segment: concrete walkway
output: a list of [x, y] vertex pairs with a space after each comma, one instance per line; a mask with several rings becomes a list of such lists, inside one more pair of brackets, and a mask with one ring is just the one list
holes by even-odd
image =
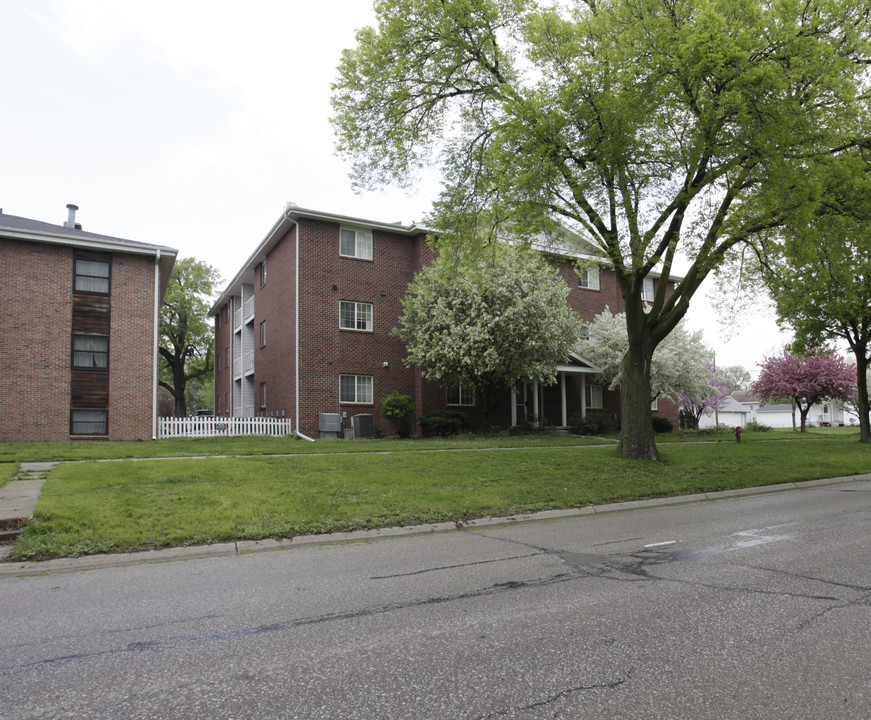
[[19, 470], [0, 491], [0, 561], [6, 559], [14, 547], [14, 543], [26, 523], [31, 519], [43, 485], [49, 471], [58, 464], [54, 462], [31, 462], [21, 464]]

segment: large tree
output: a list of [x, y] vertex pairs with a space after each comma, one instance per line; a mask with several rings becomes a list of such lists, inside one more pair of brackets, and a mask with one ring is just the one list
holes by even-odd
[[752, 386], [753, 391], [763, 400], [776, 402], [784, 398], [789, 398], [799, 410], [801, 432], [805, 432], [807, 416], [811, 406], [825, 400], [846, 402], [851, 400], [855, 392], [856, 381], [854, 368], [846, 363], [843, 358], [831, 351], [822, 351], [805, 355], [799, 355], [784, 351], [782, 355], [766, 358], [761, 365], [759, 376]]
[[871, 157], [866, 150], [857, 148], [820, 164], [818, 176], [809, 182], [819, 190], [816, 208], [810, 220], [788, 224], [778, 234], [779, 242], [769, 242], [759, 245], [756, 258], [763, 279], [774, 301], [779, 319], [793, 327], [797, 347], [808, 349], [839, 341], [848, 345], [854, 357], [857, 385], [856, 405], [860, 424], [861, 442], [871, 442], [871, 423], [869, 419], [868, 370], [871, 365]]
[[174, 400], [174, 415], [181, 418], [187, 415], [186, 389], [189, 381], [210, 376], [214, 367], [214, 333], [207, 316], [211, 297], [220, 278], [217, 270], [209, 265], [191, 258], [185, 258], [176, 262], [171, 274], [161, 309], [159, 353], [163, 361], [160, 370], [160, 385], [171, 393]]
[[534, 380], [547, 385], [556, 381], [556, 364], [565, 362], [580, 331], [580, 321], [567, 302], [569, 289], [557, 270], [538, 254], [525, 248], [496, 243], [483, 252], [466, 255], [443, 254], [415, 277], [402, 301], [403, 309], [395, 332], [407, 345], [407, 363], [420, 365], [425, 378], [446, 383], [461, 383], [473, 386], [482, 402], [485, 426], [498, 397], [519, 381]]
[[[445, 185], [430, 221], [441, 233], [443, 244], [475, 236], [487, 240], [504, 229], [514, 236], [540, 237], [557, 222], [576, 230], [607, 259], [616, 274], [625, 305], [629, 345], [623, 364], [622, 452], [629, 457], [658, 459], [649, 411], [651, 359], [656, 348], [678, 324], [701, 283], [731, 249], [760, 231], [781, 224], [784, 209], [805, 200], [791, 191], [795, 177], [823, 154], [853, 144], [864, 129], [856, 119], [858, 89], [868, 54], [869, 12], [865, 0], [779, 0], [575, 0], [540, 8], [533, 0], [380, 0], [375, 3], [378, 27], [359, 30], [356, 48], [344, 52], [333, 96], [338, 151], [354, 161], [354, 182], [364, 187], [390, 182], [413, 184], [416, 170], [438, 155]], [[642, 301], [643, 281], [658, 264], [661, 279], [652, 304]], [[669, 295], [668, 281], [681, 251], [690, 259], [689, 269]]]

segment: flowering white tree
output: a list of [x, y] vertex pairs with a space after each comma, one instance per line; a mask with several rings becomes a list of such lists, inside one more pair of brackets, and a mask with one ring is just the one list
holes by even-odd
[[[701, 332], [690, 333], [686, 331], [684, 324], [680, 323], [659, 345], [653, 354], [651, 370], [651, 402], [661, 395], [671, 396], [682, 392], [695, 396], [701, 396], [711, 390], [710, 380], [711, 376], [706, 364], [710, 359], [710, 350], [703, 344]], [[581, 339], [575, 348], [579, 354], [602, 370], [601, 379], [613, 390], [622, 384], [623, 360], [628, 350], [629, 342], [625, 319], [622, 313], [614, 315], [607, 306], [587, 327], [588, 337]]]
[[426, 379], [449, 383], [473, 385], [483, 406], [485, 426], [501, 391], [522, 380], [535, 380], [544, 384], [556, 382], [556, 365], [565, 361], [580, 332], [580, 321], [566, 301], [569, 288], [556, 270], [534, 251], [495, 243], [477, 256], [443, 255], [415, 277], [402, 301], [403, 311], [393, 332], [405, 342], [408, 353], [405, 364], [419, 364]]
[[706, 367], [709, 377], [707, 386], [700, 386], [695, 391], [681, 390], [677, 393], [682, 412], [689, 416], [692, 420], [693, 429], [698, 430], [699, 422], [702, 414], [707, 410], [720, 410], [724, 408], [730, 395], [732, 382], [727, 369], [718, 371], [713, 361], [707, 361]]

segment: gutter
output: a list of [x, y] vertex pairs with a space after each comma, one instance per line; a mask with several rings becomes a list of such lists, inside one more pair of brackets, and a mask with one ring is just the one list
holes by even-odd
[[158, 435], [158, 400], [159, 378], [159, 315], [161, 298], [160, 287], [160, 271], [161, 251], [159, 247], [156, 252], [155, 265], [154, 290], [154, 346], [153, 369], [152, 416], [152, 440], [156, 440]]

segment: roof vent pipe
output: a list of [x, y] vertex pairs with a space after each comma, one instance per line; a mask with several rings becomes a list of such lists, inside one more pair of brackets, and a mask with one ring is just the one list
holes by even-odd
[[67, 204], [66, 206], [68, 210], [68, 220], [64, 223], [64, 227], [75, 229], [81, 229], [80, 226], [77, 226], [75, 220], [76, 212], [79, 208], [74, 204]]

